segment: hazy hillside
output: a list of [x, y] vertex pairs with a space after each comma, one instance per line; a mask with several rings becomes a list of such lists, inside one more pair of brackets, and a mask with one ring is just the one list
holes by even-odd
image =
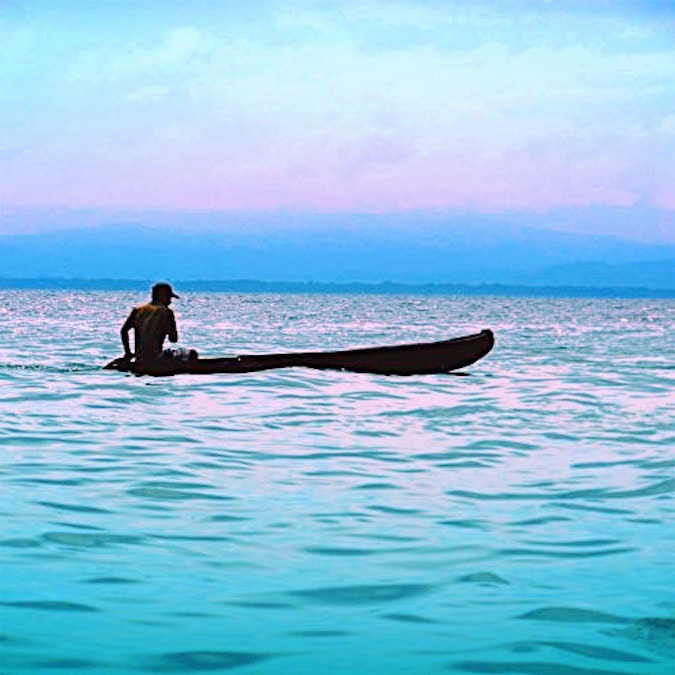
[[627, 286], [660, 289], [675, 289], [675, 259], [627, 264], [614, 264], [593, 262], [575, 263], [550, 267], [533, 276], [530, 280], [531, 284], [553, 286], [579, 286], [618, 287]]
[[170, 278], [175, 279], [257, 279], [265, 281], [374, 282], [389, 280], [399, 282], [543, 284], [643, 286], [657, 288], [674, 288], [675, 245], [638, 243], [611, 237], [557, 232], [513, 224], [486, 217], [357, 216], [315, 216], [311, 219], [271, 218], [266, 221], [229, 220], [223, 229], [189, 230], [122, 224], [29, 235], [0, 236], [0, 278], [64, 277], [134, 279]]

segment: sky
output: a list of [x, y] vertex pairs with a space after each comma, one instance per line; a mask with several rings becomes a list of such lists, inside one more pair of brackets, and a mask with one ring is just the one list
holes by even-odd
[[24, 209], [157, 210], [163, 211], [304, 210], [323, 213], [466, 209], [494, 213], [588, 207], [631, 208], [638, 204], [675, 212], [675, 1], [351, 0], [150, 1], [0, 0], [0, 203], [5, 214]]

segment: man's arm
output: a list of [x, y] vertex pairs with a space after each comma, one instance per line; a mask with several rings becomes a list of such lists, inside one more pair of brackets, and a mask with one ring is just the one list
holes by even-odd
[[178, 336], [175, 318], [173, 311], [169, 309], [168, 312], [168, 329], [167, 334], [170, 342], [175, 343], [178, 341]]
[[133, 328], [134, 324], [136, 310], [134, 308], [131, 312], [126, 320], [122, 326], [120, 331], [122, 343], [124, 348], [125, 358], [130, 359], [133, 357], [133, 353], [130, 348], [129, 335], [129, 331]]

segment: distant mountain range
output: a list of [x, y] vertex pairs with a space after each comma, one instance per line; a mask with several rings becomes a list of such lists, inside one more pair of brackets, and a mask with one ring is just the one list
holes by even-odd
[[604, 235], [590, 235], [556, 231], [505, 222], [491, 216], [402, 214], [394, 215], [232, 217], [203, 228], [122, 223], [33, 234], [0, 236], [0, 279], [41, 278], [216, 280], [256, 279], [264, 282], [375, 283], [387, 281], [410, 284], [503, 284], [525, 286], [609, 287], [675, 289], [675, 243], [641, 243]]

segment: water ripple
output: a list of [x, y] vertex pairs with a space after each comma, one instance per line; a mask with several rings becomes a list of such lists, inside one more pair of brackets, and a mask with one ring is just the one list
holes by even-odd
[[249, 652], [201, 651], [185, 651], [183, 652], [169, 652], [145, 659], [142, 668], [149, 672], [161, 673], [182, 672], [188, 673], [212, 671], [224, 671], [253, 665], [272, 658], [272, 654]]
[[610, 670], [602, 668], [589, 668], [565, 665], [555, 661], [508, 661], [502, 662], [496, 661], [480, 662], [465, 661], [453, 663], [448, 669], [455, 672], [480, 673], [514, 673], [522, 675], [622, 675], [631, 675], [630, 671], [624, 670], [618, 671], [614, 669]]
[[673, 540], [667, 527], [672, 520], [674, 420], [675, 304], [671, 301], [532, 298], [185, 294], [176, 306], [182, 334], [204, 354], [336, 349], [359, 345], [440, 339], [491, 327], [498, 337], [495, 350], [460, 377], [434, 376], [399, 378], [293, 369], [241, 375], [152, 379], [102, 371], [98, 367], [120, 352], [118, 328], [130, 306], [142, 299], [134, 293], [0, 292], [0, 333], [6, 351], [0, 357], [0, 434], [2, 513], [0, 612], [3, 668], [9, 672], [152, 672], [359, 673], [509, 672], [542, 675], [662, 675], [674, 669]]
[[343, 605], [378, 604], [382, 602], [392, 602], [425, 594], [432, 590], [432, 586], [421, 584], [388, 584], [386, 585], [368, 585], [358, 586], [328, 587], [305, 590], [292, 591], [289, 595], [308, 601], [324, 605]]
[[0, 605], [17, 609], [37, 610], [41, 610], [63, 612], [94, 612], [99, 611], [94, 607], [88, 605], [66, 601], [51, 600], [15, 601], [0, 602]]

